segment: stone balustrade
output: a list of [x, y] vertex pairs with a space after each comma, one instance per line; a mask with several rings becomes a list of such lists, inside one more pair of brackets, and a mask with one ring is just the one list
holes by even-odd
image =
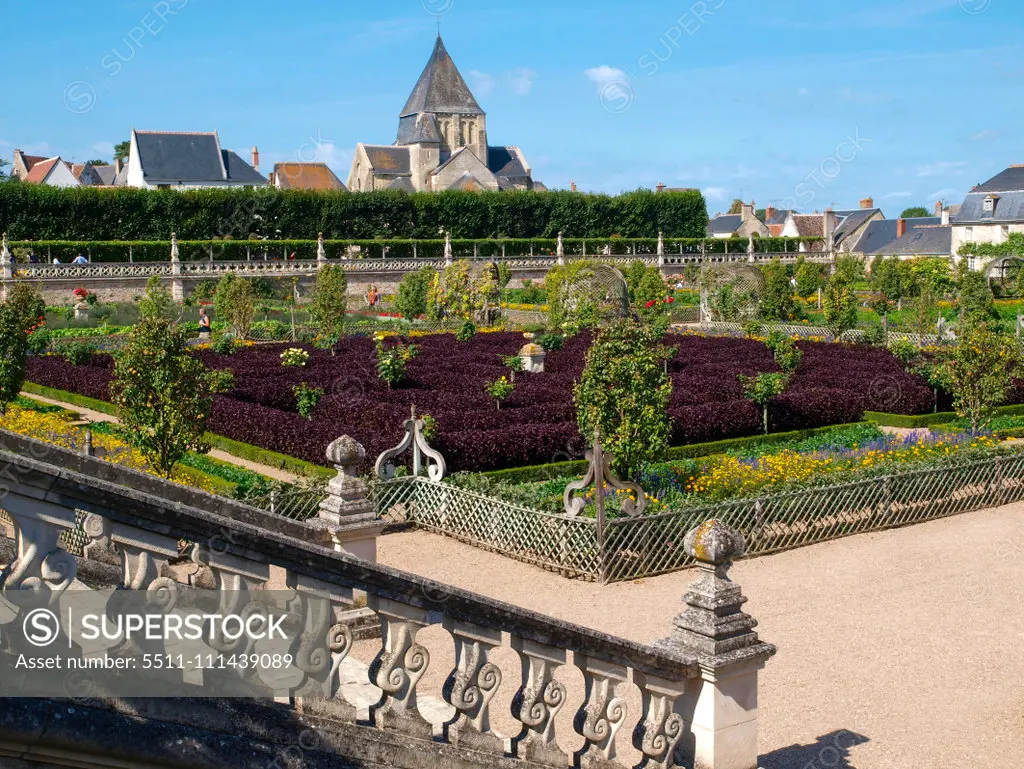
[[[365, 488], [350, 470], [362, 457], [362, 447], [346, 437], [333, 444], [329, 455], [340, 471], [318, 518], [304, 524], [5, 432], [0, 432], [1, 506], [13, 522], [16, 557], [0, 571], [0, 598], [25, 587], [59, 596], [75, 581], [80, 562], [57, 545], [61, 534], [76, 527], [76, 511], [85, 511], [86, 554], [99, 546], [120, 554], [119, 580], [125, 589], [171, 591], [181, 582], [179, 541], [191, 542], [191, 575], [202, 569], [206, 583], [222, 590], [288, 589], [300, 599], [329, 597], [333, 616], [304, 616], [301, 622], [310, 628], [299, 655], [306, 680], [287, 704], [306, 726], [317, 723], [318, 747], [307, 751], [305, 766], [332, 765], [322, 754], [381, 761], [393, 766], [622, 766], [619, 756], [630, 746], [645, 767], [693, 766], [702, 769], [754, 769], [757, 764], [757, 674], [775, 650], [754, 634], [755, 621], [740, 610], [745, 599], [727, 574], [731, 560], [743, 552], [743, 537], [719, 522], [708, 522], [689, 534], [685, 545], [701, 565], [700, 577], [683, 597], [684, 607], [668, 637], [652, 646], [624, 640], [370, 562], [345, 551], [346, 544], [379, 523], [366, 517]], [[340, 619], [362, 593], [381, 624], [381, 638], [367, 678], [382, 694], [365, 719], [345, 696], [341, 672], [354, 646], [351, 630]], [[455, 664], [439, 671], [448, 677], [442, 696], [455, 715], [439, 727], [425, 718], [419, 705], [425, 679], [446, 652], [427, 641], [435, 627], [447, 631], [454, 646]], [[0, 700], [0, 756], [31, 721], [21, 700]], [[559, 712], [571, 699], [558, 669], [565, 667], [582, 680], [583, 696], [569, 734], [560, 731]], [[207, 757], [179, 764], [173, 740], [162, 740], [161, 766], [236, 766], [229, 758], [209, 759], [229, 741], [219, 738]], [[490, 705], [501, 692], [514, 692], [510, 714], [516, 728], [499, 734]], [[246, 746], [253, 753], [274, 742], [277, 727], [260, 727]], [[160, 709], [143, 701], [134, 706], [128, 731], [138, 729], [139, 714]], [[240, 735], [261, 721], [252, 715], [229, 723]], [[124, 707], [115, 700], [95, 718], [107, 718]], [[639, 692], [639, 712], [630, 714], [630, 691]], [[518, 670], [496, 660], [511, 653], [518, 659]], [[278, 709], [259, 717], [278, 724]], [[28, 743], [47, 749], [36, 734]]]

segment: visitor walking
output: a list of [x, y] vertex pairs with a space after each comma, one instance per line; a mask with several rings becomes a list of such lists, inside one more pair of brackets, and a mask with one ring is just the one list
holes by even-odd
[[54, 265], [61, 265], [62, 263], [59, 258], [60, 257], [54, 257], [52, 263]]
[[74, 265], [85, 265], [89, 263], [86, 257], [80, 253], [75, 258], [72, 263]]
[[205, 309], [200, 309], [199, 322], [199, 336], [201, 341], [209, 340], [212, 331], [210, 319]]

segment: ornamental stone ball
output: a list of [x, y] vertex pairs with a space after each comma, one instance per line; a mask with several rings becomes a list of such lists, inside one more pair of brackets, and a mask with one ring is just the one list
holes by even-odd
[[327, 448], [326, 456], [336, 468], [340, 469], [360, 464], [366, 457], [365, 448], [357, 441], [349, 436], [344, 435], [331, 443]]
[[744, 554], [746, 547], [745, 539], [741, 533], [718, 520], [712, 519], [701, 524], [690, 531], [684, 539], [684, 547], [686, 552], [698, 561], [716, 566], [727, 564]]

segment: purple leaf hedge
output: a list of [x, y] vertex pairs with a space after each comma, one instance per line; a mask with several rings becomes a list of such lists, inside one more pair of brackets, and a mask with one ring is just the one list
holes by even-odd
[[[517, 373], [515, 390], [499, 411], [484, 390], [485, 384], [507, 373], [500, 358], [517, 352], [525, 341], [520, 333], [481, 334], [462, 344], [449, 334], [414, 339], [420, 354], [409, 363], [406, 383], [392, 390], [376, 377], [374, 341], [363, 337], [345, 337], [335, 354], [310, 348], [309, 364], [298, 368], [281, 366], [280, 353], [290, 345], [264, 345], [241, 349], [229, 358], [207, 350], [196, 354], [211, 368], [233, 370], [237, 389], [216, 398], [209, 429], [224, 436], [323, 465], [326, 445], [344, 433], [362, 442], [370, 458], [397, 443], [412, 403], [420, 414], [431, 414], [439, 424], [434, 445], [444, 454], [451, 470], [490, 470], [578, 458], [584, 447], [576, 425], [571, 389], [581, 373], [589, 336], [570, 338], [563, 349], [549, 353], [544, 374]], [[788, 390], [770, 404], [771, 430], [789, 430], [856, 421], [867, 410], [909, 414], [925, 413], [933, 407], [933, 392], [923, 381], [906, 373], [898, 361], [884, 349], [800, 341], [804, 356]], [[667, 366], [674, 386], [669, 408], [673, 445], [756, 434], [762, 422], [758, 408], [744, 399], [737, 375], [778, 370], [765, 345], [752, 340], [716, 337], [682, 336], [669, 338], [677, 352]], [[97, 354], [89, 364], [76, 367], [55, 356], [29, 358], [28, 377], [32, 382], [108, 401], [113, 359]], [[298, 415], [293, 388], [302, 382], [326, 392], [311, 421]]]

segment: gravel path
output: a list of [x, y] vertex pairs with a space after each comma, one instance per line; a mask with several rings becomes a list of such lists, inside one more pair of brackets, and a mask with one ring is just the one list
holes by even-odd
[[[1018, 504], [890, 531], [856, 536], [738, 563], [731, 572], [750, 600], [746, 608], [759, 622], [760, 635], [780, 648], [762, 675], [760, 730], [763, 769], [888, 769], [1004, 766], [1010, 756], [1024, 753], [1024, 615], [1024, 505]], [[439, 536], [414, 531], [378, 539], [380, 562], [637, 641], [650, 642], [667, 634], [693, 572], [678, 573], [636, 582], [603, 586], [570, 580]], [[435, 675], [451, 661], [438, 653], [431, 666]], [[624, 725], [617, 744], [627, 747], [629, 733]], [[494, 713], [508, 706], [496, 700]]]

